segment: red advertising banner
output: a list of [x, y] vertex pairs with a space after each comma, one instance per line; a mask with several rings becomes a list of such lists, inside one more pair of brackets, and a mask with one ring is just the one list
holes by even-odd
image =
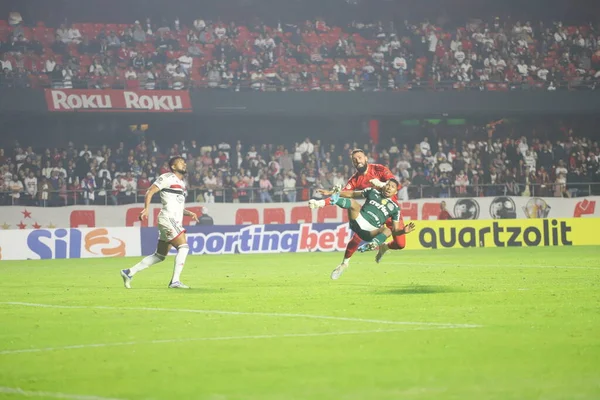
[[165, 90], [161, 91], [145, 90], [114, 90], [110, 89], [104, 90], [56, 89], [46, 89], [45, 94], [48, 110], [52, 112], [100, 112], [104, 111], [119, 112], [193, 112], [189, 93], [185, 91]]

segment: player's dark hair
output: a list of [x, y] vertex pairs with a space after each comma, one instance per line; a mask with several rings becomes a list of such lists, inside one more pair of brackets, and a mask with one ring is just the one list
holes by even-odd
[[357, 153], [361, 153], [366, 156], [366, 154], [364, 150], [358, 148], [353, 150], [352, 149], [351, 156], [352, 156]]
[[394, 178], [392, 178], [387, 181], [389, 182], [394, 182], [398, 188], [400, 186], [399, 182]]
[[168, 165], [171, 170], [173, 170], [173, 165], [174, 165], [176, 161], [180, 159], [185, 161], [185, 159], [181, 156], [175, 156], [170, 159]]

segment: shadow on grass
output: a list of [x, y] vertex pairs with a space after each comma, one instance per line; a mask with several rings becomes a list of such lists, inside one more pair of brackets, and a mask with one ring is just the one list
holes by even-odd
[[375, 291], [375, 294], [388, 295], [400, 295], [423, 294], [450, 293], [457, 292], [464, 292], [465, 290], [454, 287], [448, 286], [417, 285], [408, 285], [406, 286], [396, 287], [392, 289], [381, 290]]

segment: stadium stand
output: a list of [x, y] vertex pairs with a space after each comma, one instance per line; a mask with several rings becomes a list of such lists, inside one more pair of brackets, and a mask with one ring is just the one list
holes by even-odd
[[[190, 18], [136, 19], [114, 12], [119, 22], [87, 22], [83, 19], [66, 20], [61, 10], [46, 21], [26, 21], [16, 12], [0, 22], [0, 88], [113, 89], [260, 91], [395, 91], [418, 90], [439, 91], [594, 90], [600, 78], [600, 40], [598, 25], [584, 22], [547, 22], [543, 10], [534, 10], [539, 20], [529, 19], [516, 19], [487, 15], [479, 19], [464, 17], [460, 23], [416, 17], [382, 19], [383, 5], [377, 3], [364, 23], [341, 15], [339, 19], [310, 17], [301, 22], [269, 21], [258, 18]], [[454, 136], [426, 129], [408, 138], [374, 144], [303, 142], [301, 137], [288, 137], [280, 145], [182, 142], [157, 145], [142, 135], [136, 143], [115, 143], [93, 148], [65, 141], [50, 148], [32, 148], [34, 141], [0, 149], [0, 203], [57, 206], [76, 203], [119, 204], [135, 202], [165, 166], [167, 157], [183, 153], [189, 162], [190, 200], [211, 202], [302, 201], [315, 195], [315, 189], [343, 182], [353, 173], [347, 153], [353, 147], [363, 147], [372, 161], [387, 164], [409, 189], [402, 194], [411, 198], [507, 194], [539, 196], [575, 196], [598, 193], [600, 148], [593, 138], [594, 123], [581, 130], [562, 125], [559, 135], [537, 134], [521, 126], [509, 132], [505, 120], [479, 127], [478, 135], [464, 129]], [[38, 9], [37, 18], [48, 10], [32, 1], [29, 12]], [[420, 7], [432, 12], [425, 2], [416, 2], [412, 8]], [[110, 1], [105, 8], [115, 7], [118, 2]], [[368, 15], [364, 7], [358, 15]]]
[[533, 21], [474, 20], [451, 29], [426, 21], [406, 21], [402, 24], [353, 22], [344, 26], [334, 26], [322, 19], [308, 20], [301, 24], [280, 23], [268, 26], [260, 21], [251, 24], [197, 19], [187, 26], [177, 20], [169, 21], [136, 20], [129, 24], [76, 22], [48, 27], [42, 20], [30, 26], [18, 19], [0, 21], [0, 87], [100, 88], [189, 89], [287, 91], [478, 90], [498, 91], [529, 90], [594, 89], [600, 77], [600, 46], [597, 27], [593, 24], [565, 25], [558, 21], [552, 24]]
[[54, 148], [33, 149], [30, 143], [0, 150], [0, 201], [5, 205], [18, 204], [52, 206], [75, 204], [124, 204], [142, 201], [144, 192], [158, 175], [168, 171], [166, 162], [172, 155], [182, 155], [187, 159], [190, 185], [188, 201], [219, 202], [303, 201], [317, 195], [315, 189], [344, 184], [354, 171], [348, 155], [353, 148], [364, 147], [370, 161], [388, 165], [407, 189], [403, 198], [517, 195], [560, 197], [582, 196], [600, 193], [600, 148], [597, 141], [591, 140], [594, 122], [590, 120], [586, 131], [577, 132], [573, 127], [563, 124], [550, 135], [523, 123], [500, 120], [475, 127], [422, 126], [421, 136], [411, 135], [400, 140], [393, 136], [381, 143], [323, 143], [306, 139], [283, 144], [199, 143], [194, 140], [161, 145], [141, 135], [131, 143], [118, 142], [92, 149], [87, 145], [75, 146], [73, 142], [59, 144]]

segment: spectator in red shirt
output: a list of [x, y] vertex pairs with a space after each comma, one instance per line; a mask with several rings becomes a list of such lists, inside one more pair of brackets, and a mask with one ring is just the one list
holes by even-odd
[[166, 173], [171, 172], [168, 166], [168, 163], [166, 162], [165, 161], [160, 169], [160, 173], [161, 175]]
[[300, 198], [299, 200], [303, 201], [307, 201], [310, 197], [310, 189], [311, 185], [309, 181], [307, 180], [307, 176], [304, 174], [302, 174], [300, 180], [300, 187], [301, 189], [300, 194]]
[[438, 217], [438, 220], [449, 220], [453, 219], [453, 218], [449, 212], [447, 210], [445, 201], [442, 201], [440, 204], [440, 213]]
[[146, 172], [142, 172], [141, 176], [138, 179], [137, 184], [137, 188], [139, 196], [143, 196], [151, 185], [150, 180], [149, 180]]

